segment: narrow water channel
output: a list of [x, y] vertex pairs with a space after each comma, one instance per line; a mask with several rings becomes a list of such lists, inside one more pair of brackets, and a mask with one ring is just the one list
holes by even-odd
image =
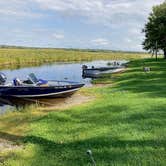
[[[38, 78], [42, 78], [48, 80], [67, 80], [77, 82], [81, 82], [85, 84], [85, 86], [91, 86], [91, 79], [87, 78], [85, 80], [82, 76], [82, 65], [86, 65], [90, 67], [92, 66], [99, 67], [107, 66], [108, 62], [112, 63], [111, 62], [113, 61], [92, 61], [90, 62], [68, 63], [58, 63], [50, 64], [34, 67], [27, 67], [18, 69], [10, 70], [11, 69], [5, 70], [1, 70], [7, 77], [9, 82], [10, 81], [14, 79], [15, 77], [20, 78], [22, 80], [26, 79], [28, 74], [31, 73], [35, 73]], [[0, 114], [19, 106], [20, 105], [24, 105], [25, 103], [29, 103], [29, 100], [23, 100], [21, 103], [19, 99], [19, 105], [17, 100], [14, 100], [14, 101], [10, 99], [0, 98]], [[119, 61], [120, 63], [124, 63], [126, 61]], [[48, 99], [47, 98], [47, 103], [49, 103]], [[52, 105], [52, 101], [51, 99], [51, 103]], [[31, 102], [32, 103], [33, 99]]]

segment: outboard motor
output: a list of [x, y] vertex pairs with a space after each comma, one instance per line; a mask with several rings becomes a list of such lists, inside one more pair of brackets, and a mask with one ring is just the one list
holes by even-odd
[[88, 68], [88, 66], [86, 65], [82, 65], [82, 68], [83, 70]]
[[5, 74], [0, 72], [0, 85], [4, 85], [7, 79], [6, 75]]
[[87, 65], [82, 65], [82, 75], [84, 78], [85, 70], [89, 68], [88, 67]]

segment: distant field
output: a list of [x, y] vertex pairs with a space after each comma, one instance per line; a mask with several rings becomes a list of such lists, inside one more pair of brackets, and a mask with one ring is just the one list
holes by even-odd
[[83, 61], [100, 60], [100, 59], [104, 60], [129, 59], [135, 59], [146, 58], [150, 56], [149, 54], [141, 53], [120, 52], [104, 51], [93, 51], [74, 50], [54, 49], [29, 49], [9, 48], [0, 48], [0, 66], [9, 65], [17, 65], [34, 64], [38, 64], [50, 62], [60, 62], [79, 61]]

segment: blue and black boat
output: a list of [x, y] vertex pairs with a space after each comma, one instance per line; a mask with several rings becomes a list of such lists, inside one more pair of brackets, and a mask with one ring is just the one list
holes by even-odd
[[82, 87], [84, 86], [84, 84], [75, 82], [65, 81], [48, 80], [38, 79], [35, 75], [34, 73], [29, 74], [27, 80], [20, 80], [17, 78], [13, 79], [13, 81], [7, 83], [6, 80], [7, 80], [6, 76], [2, 73], [0, 73], [0, 96], [3, 97], [1, 96], [8, 97], [6, 96], [12, 97], [27, 98], [31, 98], [50, 97], [66, 97], [71, 95]]

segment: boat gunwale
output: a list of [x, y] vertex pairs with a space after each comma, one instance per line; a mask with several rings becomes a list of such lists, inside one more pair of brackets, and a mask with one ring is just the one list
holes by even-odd
[[[67, 83], [71, 83], [67, 85], [50, 85], [48, 84], [47, 86], [43, 86], [34, 84], [28, 84], [16, 85], [16, 86], [12, 84], [13, 85], [0, 85], [0, 88], [45, 88], [43, 89], [48, 88], [71, 88], [77, 86], [81, 87], [85, 85], [84, 83], [75, 82], [69, 81], [62, 81], [52, 80], [48, 80], [46, 81], [51, 82], [64, 83], [62, 82]], [[25, 80], [20, 80], [23, 81]]]
[[72, 93], [73, 91], [73, 93], [78, 90], [80, 89], [80, 87], [76, 87], [78, 88], [63, 91], [62, 92], [48, 93], [44, 94], [32, 95], [11, 95], [11, 97], [25, 98], [29, 98], [44, 97], [51, 97], [64, 94], [68, 93]]

